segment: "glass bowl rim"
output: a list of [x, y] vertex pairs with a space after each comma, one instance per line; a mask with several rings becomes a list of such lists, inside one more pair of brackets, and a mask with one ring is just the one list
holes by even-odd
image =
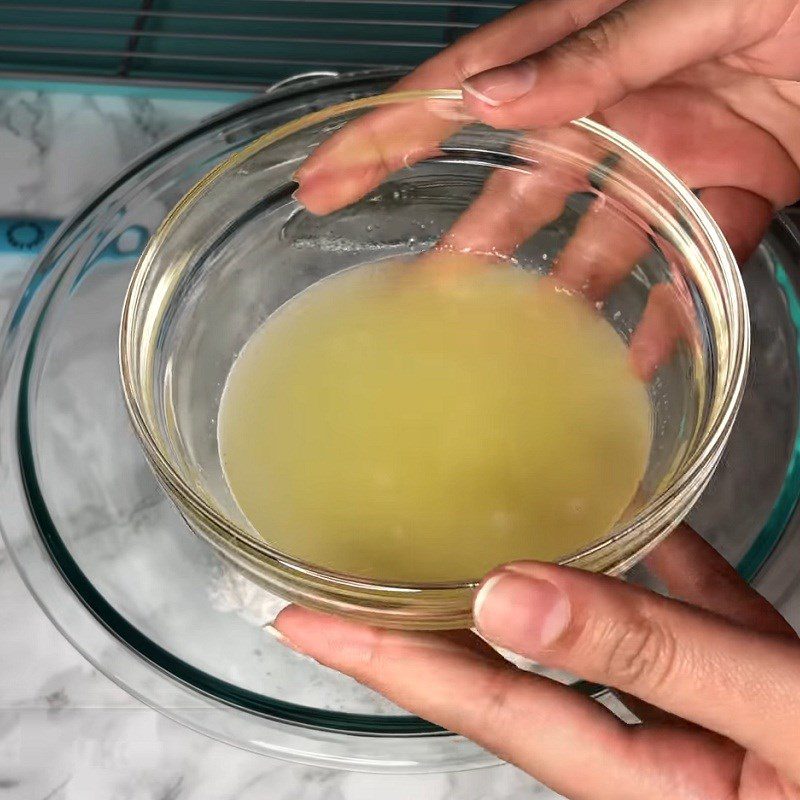
[[[143, 291], [153, 264], [153, 257], [172, 230], [212, 184], [267, 147], [307, 127], [353, 111], [413, 101], [434, 100], [457, 102], [462, 99], [462, 90], [444, 89], [384, 93], [330, 105], [274, 128], [224, 159], [207, 173], [171, 209], [146, 246], [134, 270], [123, 304], [119, 341], [119, 364], [125, 402], [135, 433], [155, 473], [170, 494], [212, 526], [221, 539], [234, 541], [267, 562], [272, 561], [286, 568], [346, 589], [399, 592], [473, 590], [480, 579], [440, 582], [400, 582], [372, 579], [336, 572], [289, 556], [236, 524], [191, 487], [175, 467], [148, 422], [148, 416], [136, 389], [134, 361], [137, 349], [134, 320], [138, 319]], [[654, 523], [714, 465], [726, 441], [744, 393], [749, 355], [749, 315], [743, 285], [736, 260], [719, 227], [692, 191], [671, 171], [624, 136], [594, 120], [583, 118], [568, 123], [615, 147], [648, 172], [681, 202], [705, 237], [714, 257], [715, 273], [722, 283], [721, 296], [730, 298], [728, 322], [732, 346], [727, 353], [731, 368], [714, 416], [707, 414], [700, 435], [675, 476], [623, 528], [556, 562], [564, 566], [632, 537], [638, 531], [655, 527]], [[637, 557], [656, 545], [660, 537], [654, 537], [637, 549]], [[613, 570], [622, 571], [630, 560], [629, 556]]]

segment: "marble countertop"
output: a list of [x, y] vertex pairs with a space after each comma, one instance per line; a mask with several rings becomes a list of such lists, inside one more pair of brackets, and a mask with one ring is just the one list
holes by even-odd
[[[511, 766], [448, 775], [390, 776], [339, 772], [290, 764], [234, 749], [182, 727], [139, 703], [92, 667], [61, 637], [29, 594], [0, 543], [0, 797], [4, 800], [259, 800], [357, 800], [423, 798], [427, 800], [489, 800], [556, 796]], [[99, 90], [95, 93], [4, 89], [0, 82], [0, 216], [66, 217], [135, 156], [162, 138], [218, 110], [222, 102], [203, 99], [154, 99], [143, 92], [126, 95]], [[0, 261], [0, 315], [9, 301], [2, 291], [18, 281], [29, 260]]]

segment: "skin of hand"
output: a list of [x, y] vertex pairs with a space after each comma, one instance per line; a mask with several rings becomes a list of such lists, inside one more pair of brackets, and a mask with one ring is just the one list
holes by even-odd
[[[795, 0], [626, 0], [536, 0], [467, 35], [400, 81], [395, 90], [463, 88], [468, 113], [494, 127], [523, 128], [556, 127], [580, 116], [593, 116], [638, 143], [695, 189], [716, 219], [738, 257], [743, 260], [759, 241], [774, 210], [800, 198], [800, 4]], [[349, 127], [317, 151], [297, 172], [297, 198], [313, 213], [326, 213], [356, 200], [390, 171], [426, 154], [459, 127], [453, 120], [421, 119], [414, 109], [383, 110]], [[349, 180], [342, 180], [344, 162], [376, 148], [387, 158]], [[407, 150], [388, 154], [379, 144], [389, 131], [402, 131]]]
[[[744, 262], [760, 240], [774, 210], [800, 195], [800, 3], [777, 0], [756, 4], [749, 0], [678, 0], [536, 0], [469, 34], [396, 84], [396, 91], [461, 87], [465, 94], [465, 117], [432, 114], [419, 103], [379, 109], [350, 124], [321, 145], [296, 172], [297, 198], [311, 213], [327, 214], [359, 199], [392, 172], [437, 152], [439, 144], [470, 119], [514, 129], [549, 127], [548, 137], [576, 147], [575, 132], [559, 125], [579, 115], [589, 115], [623, 133], [673, 169], [697, 193], [718, 222], [739, 262]], [[499, 169], [489, 177], [483, 191], [439, 244], [450, 249], [510, 255], [527, 238], [560, 215], [569, 192], [585, 190], [587, 186], [556, 187], [541, 167], [527, 174]], [[553, 276], [566, 287], [601, 302], [648, 250], [647, 240], [599, 200], [589, 209], [553, 265]], [[646, 382], [670, 358], [678, 340], [696, 337], [686, 294], [676, 282], [653, 291], [630, 344], [632, 366]]]
[[644, 722], [626, 726], [601, 705], [563, 685], [515, 668], [471, 632], [427, 633], [378, 629], [291, 605], [279, 614], [271, 631], [288, 646], [352, 677], [416, 714], [478, 742], [572, 800], [793, 800], [800, 798], [800, 639], [774, 608], [746, 584], [718, 554], [690, 529], [682, 525], [649, 557], [648, 567], [671, 591], [669, 599], [614, 579], [544, 563], [520, 562], [499, 568], [486, 577], [477, 593], [474, 610], [477, 628], [486, 640], [542, 663], [613, 687]]
[[[275, 620], [274, 631], [287, 645], [353, 677], [415, 713], [473, 739], [573, 800], [702, 800], [800, 800], [800, 642], [785, 620], [692, 531], [682, 525], [648, 558], [648, 567], [666, 586], [673, 598], [662, 598], [614, 579], [541, 563], [518, 563], [496, 569], [483, 582], [475, 598], [475, 622], [484, 639], [544, 664], [614, 687], [644, 722], [626, 727], [599, 705], [561, 685], [514, 669], [472, 633], [413, 633], [375, 629], [297, 607], [288, 608]], [[579, 116], [592, 116], [635, 141], [696, 189], [741, 261], [755, 248], [774, 211], [800, 197], [800, 9], [797, 0], [537, 0], [466, 36], [399, 82], [396, 90], [463, 88], [468, 114], [495, 127], [554, 129]], [[357, 200], [390, 172], [431, 153], [463, 123], [401, 108], [375, 111], [335, 135], [298, 169], [296, 198], [313, 213], [327, 213]], [[446, 243], [455, 248], [475, 245], [477, 235], [503, 242], [507, 252], [560, 213], [559, 197], [544, 210], [536, 177], [492, 175], [475, 203], [447, 234]], [[641, 242], [601, 213], [586, 216], [560, 258], [554, 276], [601, 299], [637, 258]], [[666, 356], [683, 323], [673, 295], [650, 301], [631, 349], [645, 380]], [[404, 151], [386, 145], [387, 131], [404, 131]], [[497, 205], [512, 189], [515, 203]]]

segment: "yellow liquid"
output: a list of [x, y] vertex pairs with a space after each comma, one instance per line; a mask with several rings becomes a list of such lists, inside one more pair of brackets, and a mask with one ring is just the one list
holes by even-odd
[[247, 343], [230, 372], [219, 414], [220, 453], [231, 491], [254, 528], [275, 548], [317, 566], [370, 578], [413, 582], [475, 579], [500, 563], [518, 559], [554, 560], [608, 533], [630, 504], [646, 467], [651, 438], [651, 413], [646, 389], [629, 368], [626, 346], [591, 305], [518, 268], [451, 255], [431, 257], [418, 262], [390, 261], [347, 270], [312, 286], [277, 310]]

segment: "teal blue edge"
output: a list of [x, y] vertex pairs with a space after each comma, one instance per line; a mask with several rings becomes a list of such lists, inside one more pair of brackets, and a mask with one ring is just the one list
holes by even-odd
[[6, 78], [0, 77], [0, 91], [41, 91], [88, 95], [131, 96], [143, 96], [158, 99], [216, 101], [222, 103], [235, 103], [248, 99], [254, 95], [250, 92], [221, 89], [211, 89], [200, 87], [164, 87], [148, 85], [138, 85], [122, 83], [78, 82]]
[[[770, 555], [781, 538], [798, 505], [800, 498], [800, 415], [797, 431], [784, 482], [777, 500], [763, 529], [736, 568], [745, 580], [750, 581], [755, 577]], [[800, 331], [800, 302], [790, 279], [783, 266], [773, 261], [774, 276], [785, 296], [788, 310], [796, 331]], [[800, 336], [795, 344], [798, 361], [800, 364]]]

